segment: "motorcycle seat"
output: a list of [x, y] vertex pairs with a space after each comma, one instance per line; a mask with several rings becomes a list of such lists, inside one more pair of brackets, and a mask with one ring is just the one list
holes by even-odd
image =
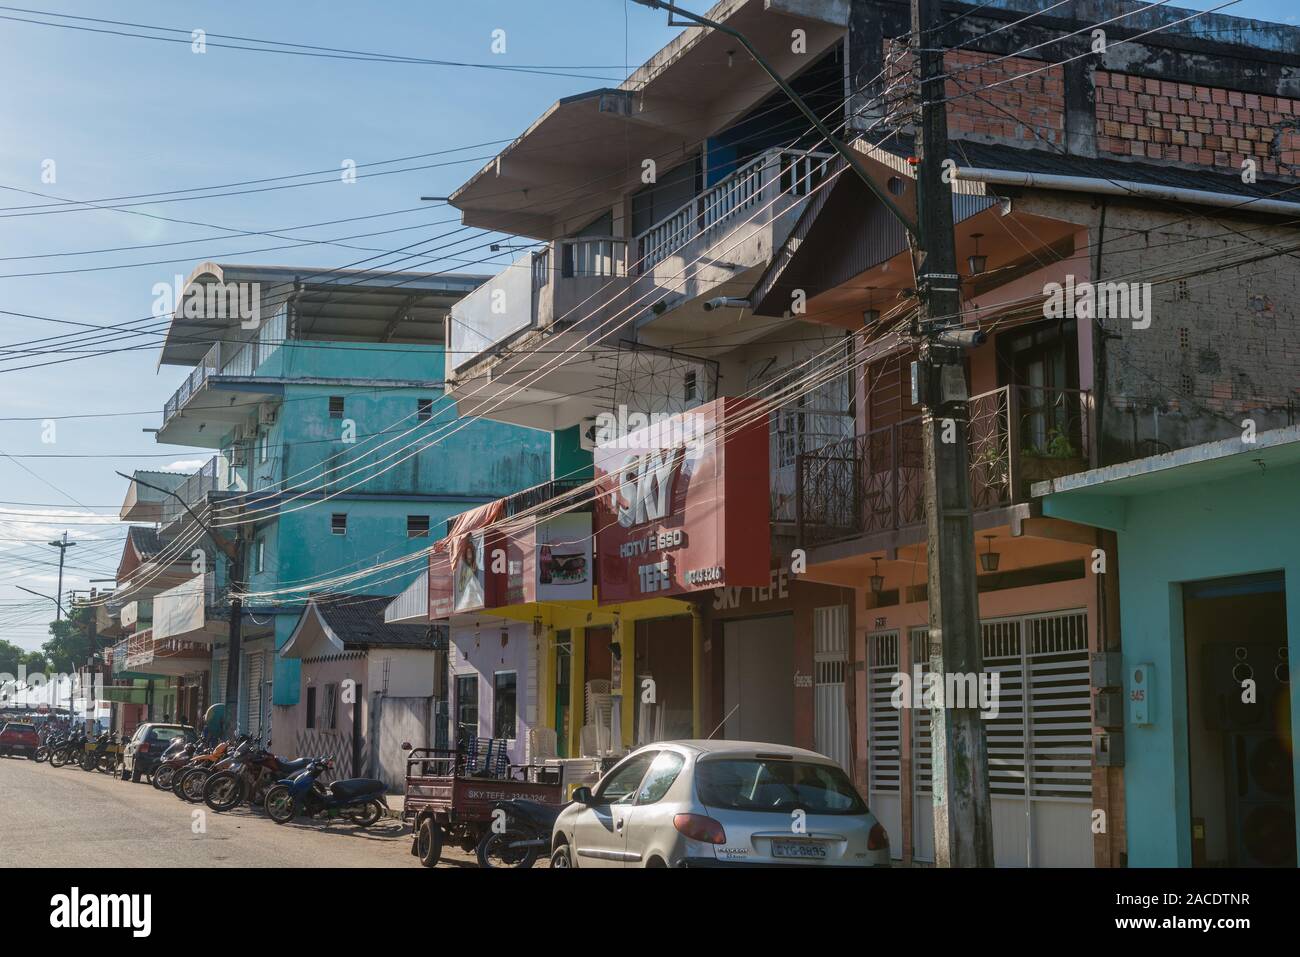
[[539, 824], [553, 824], [563, 809], [563, 805], [535, 801], [527, 799], [519, 798], [504, 803], [509, 813], [513, 813]]
[[312, 758], [300, 758], [292, 761], [279, 760], [278, 764], [280, 772], [291, 774], [302, 770], [308, 767], [312, 762]]
[[355, 779], [347, 779], [335, 782], [330, 787], [331, 792], [334, 796], [344, 799], [356, 798], [364, 795], [385, 792], [386, 786], [384, 782], [374, 779], [357, 778]]

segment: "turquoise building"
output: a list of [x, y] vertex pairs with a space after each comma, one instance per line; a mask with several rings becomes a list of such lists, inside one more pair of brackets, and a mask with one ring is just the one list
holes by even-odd
[[1111, 760], [1122, 759], [1129, 866], [1296, 866], [1295, 794], [1300, 791], [1300, 769], [1292, 747], [1300, 732], [1294, 677], [1300, 650], [1300, 426], [1260, 432], [1253, 442], [1228, 439], [1040, 483], [1044, 514], [1116, 532], [1122, 650], [1120, 707], [1107, 742]]
[[[275, 709], [298, 704], [300, 663], [275, 653], [288, 639], [310, 593], [320, 590], [379, 595], [396, 595], [424, 569], [419, 561], [400, 563], [438, 539], [449, 516], [545, 480], [552, 474], [550, 433], [458, 415], [443, 391], [445, 325], [450, 306], [484, 281], [478, 276], [206, 264], [199, 265], [178, 290], [160, 363], [191, 368], [165, 409], [159, 442], [211, 449], [213, 457], [180, 491], [203, 524], [237, 542], [243, 556], [247, 588], [240, 669], [239, 724], [244, 730], [268, 732]], [[163, 537], [185, 561], [196, 548], [204, 553], [197, 581], [158, 595], [168, 625], [155, 638], [210, 645], [209, 701], [225, 700], [229, 562], [179, 502], [164, 503]]]

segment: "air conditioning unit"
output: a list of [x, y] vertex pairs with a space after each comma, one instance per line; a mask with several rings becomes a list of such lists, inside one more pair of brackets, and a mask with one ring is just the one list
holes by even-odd
[[580, 444], [581, 449], [587, 451], [593, 451], [596, 446], [596, 442], [598, 431], [597, 418], [593, 416], [583, 418], [579, 426]]
[[229, 461], [230, 468], [243, 468], [247, 463], [246, 447], [241, 442], [231, 446]]
[[259, 407], [259, 425], [266, 426], [273, 425], [276, 421], [278, 411], [276, 406], [262, 403]]

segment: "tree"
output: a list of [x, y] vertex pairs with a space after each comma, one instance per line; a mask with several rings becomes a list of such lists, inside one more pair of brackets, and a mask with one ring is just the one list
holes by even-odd
[[92, 610], [87, 605], [74, 605], [64, 619], [50, 623], [49, 630], [52, 637], [43, 644], [42, 651], [50, 671], [62, 673], [72, 673], [85, 665], [88, 653], [87, 635], [88, 617]]

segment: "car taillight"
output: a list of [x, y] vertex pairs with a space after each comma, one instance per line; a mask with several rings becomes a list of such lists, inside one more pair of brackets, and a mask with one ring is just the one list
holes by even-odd
[[149, 752], [150, 748], [148, 742], [144, 742], [139, 744], [137, 748], [137, 753], [145, 753]]
[[702, 842], [720, 845], [726, 843], [725, 831], [722, 824], [717, 820], [707, 816], [687, 813], [679, 813], [674, 816], [673, 822], [676, 829], [689, 838]]
[[868, 836], [867, 849], [873, 851], [877, 850], [888, 849], [889, 845], [888, 835], [881, 823], [877, 822], [871, 829]]

